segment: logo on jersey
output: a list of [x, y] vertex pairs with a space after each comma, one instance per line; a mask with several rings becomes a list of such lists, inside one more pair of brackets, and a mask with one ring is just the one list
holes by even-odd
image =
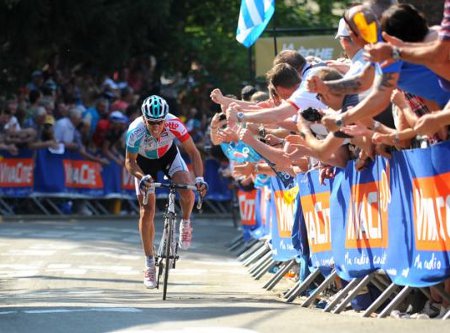
[[128, 137], [127, 141], [127, 145], [132, 147], [136, 144], [138, 140], [142, 138], [145, 133], [145, 128], [141, 127], [140, 127], [132, 130]]

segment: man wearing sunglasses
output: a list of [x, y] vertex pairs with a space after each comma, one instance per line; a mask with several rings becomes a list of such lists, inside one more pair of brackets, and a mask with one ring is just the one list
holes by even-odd
[[[177, 139], [189, 156], [192, 163], [193, 171], [196, 177], [195, 182], [202, 195], [206, 194], [207, 185], [203, 178], [203, 165], [201, 156], [185, 126], [180, 119], [169, 113], [169, 106], [164, 99], [156, 95], [152, 95], [144, 100], [141, 107], [142, 116], [133, 121], [128, 128], [126, 139], [126, 150], [125, 165], [130, 174], [135, 177], [136, 192], [140, 206], [139, 229], [142, 243], [146, 258], [145, 262], [146, 268], [144, 278], [144, 285], [150, 289], [156, 288], [156, 272], [153, 249], [153, 244], [155, 232], [154, 224], [155, 206], [156, 198], [150, 187], [153, 180], [156, 180], [158, 171], [161, 171], [174, 182], [186, 184], [193, 183], [187, 167], [179, 152], [174, 140]], [[182, 218], [180, 223], [179, 248], [186, 249], [190, 247], [192, 238], [192, 230], [190, 217], [194, 204], [195, 197], [193, 192], [189, 190], [180, 190], [180, 203], [182, 211]], [[144, 206], [143, 199], [146, 190], [148, 194], [148, 203]]]

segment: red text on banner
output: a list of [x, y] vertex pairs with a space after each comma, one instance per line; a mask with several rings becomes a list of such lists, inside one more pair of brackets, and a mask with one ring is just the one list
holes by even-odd
[[10, 158], [6, 159], [0, 159], [0, 186], [5, 187], [26, 187], [33, 186], [33, 160], [30, 158]]
[[252, 226], [256, 225], [255, 214], [255, 207], [256, 189], [251, 191], [239, 191], [238, 194], [239, 203], [241, 219], [241, 225]]
[[96, 162], [81, 160], [64, 160], [63, 162], [65, 174], [65, 186], [69, 188], [83, 188], [96, 189], [103, 188], [103, 182], [100, 171], [100, 165]]
[[312, 252], [315, 253], [331, 250], [331, 239], [330, 216], [330, 192], [324, 192], [303, 196], [301, 198], [301, 203], [310, 247]]
[[293, 227], [295, 207], [296, 203], [296, 198], [298, 191], [298, 186], [296, 186], [291, 189], [287, 190], [275, 191], [274, 194], [276, 215], [277, 217], [277, 222], [279, 237], [282, 238], [287, 238], [291, 237]]
[[417, 250], [442, 251], [450, 251], [450, 173], [445, 173], [436, 176], [413, 179], [413, 201], [415, 240]]
[[353, 185], [351, 191], [351, 199], [349, 204], [345, 248], [386, 248], [388, 244], [388, 205], [390, 202], [389, 177], [389, 166], [386, 172], [383, 170], [379, 181], [362, 184]]

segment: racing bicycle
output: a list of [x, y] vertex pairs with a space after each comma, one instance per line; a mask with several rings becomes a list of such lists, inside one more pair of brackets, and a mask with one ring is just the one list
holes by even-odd
[[[177, 189], [187, 189], [197, 191], [198, 194], [197, 209], [201, 209], [203, 198], [195, 185], [183, 184], [178, 184], [171, 182], [165, 183], [155, 182], [151, 184], [151, 188], [165, 188], [169, 190], [165, 211], [163, 215], [164, 223], [163, 231], [162, 235], [155, 258], [155, 264], [158, 268], [157, 283], [157, 288], [159, 289], [160, 280], [163, 276], [162, 285], [163, 283], [163, 300], [166, 300], [168, 282], [170, 268], [175, 269], [177, 260], [179, 259], [178, 253], [178, 243], [175, 236], [176, 218], [175, 206], [176, 192]], [[144, 192], [143, 204], [146, 205], [148, 201], [148, 192]]]

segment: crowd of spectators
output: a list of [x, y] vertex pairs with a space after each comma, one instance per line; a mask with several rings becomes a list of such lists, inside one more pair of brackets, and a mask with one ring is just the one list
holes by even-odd
[[[448, 126], [450, 122], [450, 91], [448, 83], [450, 68], [448, 64], [450, 27], [450, 1], [446, 0], [443, 20], [441, 26], [429, 27], [425, 16], [410, 4], [398, 4], [375, 8], [369, 5], [355, 5], [346, 10], [340, 22], [336, 37], [347, 57], [325, 62], [315, 58], [305, 58], [295, 50], [283, 50], [275, 57], [272, 68], [267, 73], [267, 88], [270, 98], [262, 102], [250, 102], [246, 99], [224, 95], [220, 89], [214, 89], [211, 94], [211, 100], [221, 106], [222, 113], [212, 117], [210, 137], [214, 145], [220, 145], [228, 152], [234, 149], [241, 157], [244, 145], [247, 152], [254, 150], [260, 155], [259, 160], [253, 160], [249, 153], [245, 161], [235, 159], [232, 164], [232, 175], [244, 183], [255, 182], [261, 174], [273, 175], [277, 172], [284, 172], [293, 176], [311, 169], [319, 169], [321, 184], [328, 178], [333, 178], [335, 168], [344, 168], [349, 160], [355, 160], [356, 169], [361, 170], [367, 167], [377, 154], [390, 158], [393, 151], [408, 148], [426, 147], [448, 139]], [[443, 316], [449, 307], [448, 303], [431, 288], [431, 298], [423, 310], [430, 316]], [[445, 284], [445, 290], [450, 294], [450, 279]], [[385, 42], [379, 40], [379, 29], [383, 32]]]
[[101, 74], [97, 68], [80, 66], [67, 70], [48, 65], [31, 73], [30, 79], [17, 89], [16, 93], [0, 95], [0, 149], [6, 150], [13, 155], [18, 154], [21, 148], [36, 149], [49, 148], [52, 152], [77, 151], [85, 158], [104, 164], [112, 162], [123, 164], [124, 158], [124, 134], [130, 122], [140, 115], [140, 105], [143, 99], [152, 94], [162, 95], [169, 103], [171, 112], [183, 120], [199, 148], [202, 152], [206, 153], [204, 148], [208, 119], [214, 111], [215, 105], [209, 99], [210, 90], [208, 73], [198, 61], [193, 61], [189, 72], [185, 75], [179, 74], [170, 76], [157, 74], [158, 63], [153, 56], [131, 59], [128, 64], [109, 75]]

